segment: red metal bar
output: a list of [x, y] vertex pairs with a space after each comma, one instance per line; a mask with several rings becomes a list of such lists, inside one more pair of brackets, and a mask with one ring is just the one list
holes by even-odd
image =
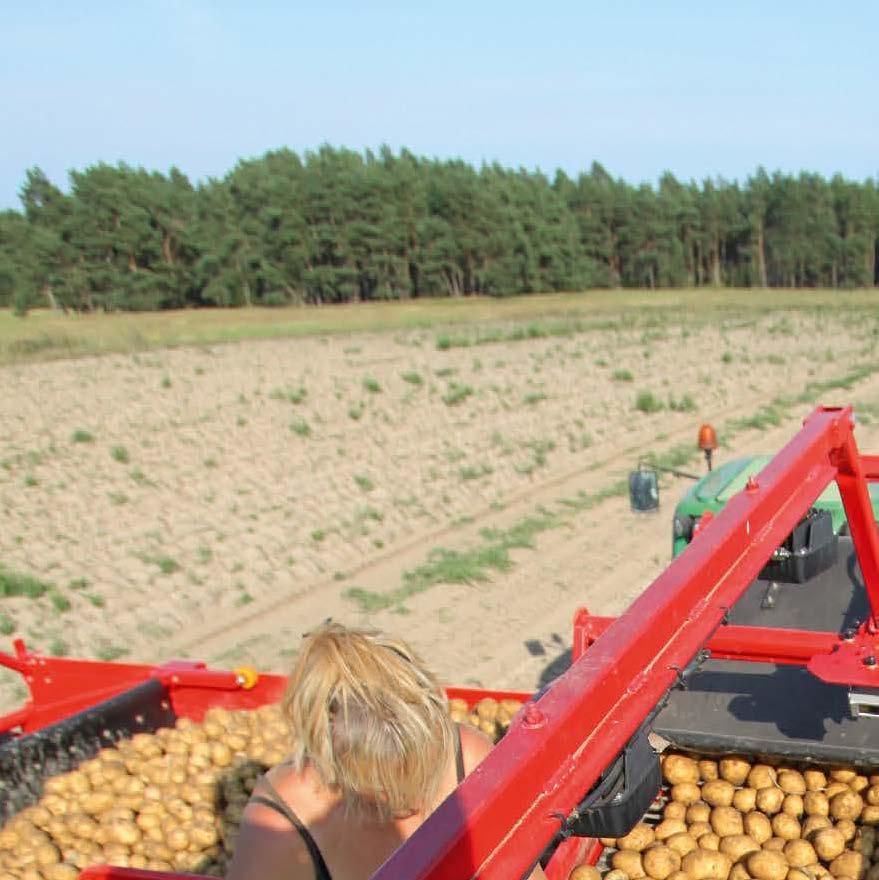
[[[724, 625], [717, 629], [706, 645], [713, 658], [799, 665], [806, 665], [815, 655], [831, 653], [840, 643], [840, 637], [837, 633], [734, 625]], [[611, 617], [600, 617], [582, 613], [582, 608], [575, 616], [572, 660], [581, 655], [617, 618]]]
[[849, 431], [834, 456], [838, 470], [837, 481], [871, 608], [871, 612], [865, 628], [868, 633], [877, 633], [877, 614], [879, 610], [879, 540], [868, 489], [864, 477], [864, 471], [853, 434]]
[[746, 489], [733, 498], [693, 543], [605, 632], [554, 684], [538, 702], [523, 711], [494, 751], [383, 866], [372, 880], [441, 880], [471, 878], [498, 880], [521, 877], [534, 863], [563, 820], [611, 762], [676, 679], [677, 674], [707, 642], [727, 612], [836, 473], [836, 462], [830, 459], [851, 439], [851, 409], [817, 409], [801, 430]]
[[32, 705], [28, 703], [19, 709], [7, 714], [0, 716], [0, 732], [7, 732], [19, 728], [24, 729], [32, 715]]
[[860, 457], [862, 471], [866, 480], [871, 481], [879, 481], [879, 455], [868, 455], [862, 454]]

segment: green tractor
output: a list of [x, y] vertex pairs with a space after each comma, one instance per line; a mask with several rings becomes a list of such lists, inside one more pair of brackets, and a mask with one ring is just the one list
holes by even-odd
[[[763, 469], [770, 460], [772, 456], [753, 456], [730, 461], [709, 472], [693, 485], [676, 506], [673, 519], [673, 557], [679, 556], [691, 541], [696, 525], [707, 510], [714, 514], [720, 511], [731, 498], [745, 487], [748, 479]], [[834, 534], [847, 534], [848, 529], [844, 510], [836, 482], [832, 482], [812, 505], [815, 510], [829, 513]], [[869, 489], [874, 515], [879, 514], [879, 484], [869, 483]]]

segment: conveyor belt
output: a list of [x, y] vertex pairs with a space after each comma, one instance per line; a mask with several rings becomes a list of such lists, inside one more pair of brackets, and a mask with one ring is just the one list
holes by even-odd
[[[688, 678], [686, 689], [675, 689], [654, 722], [654, 731], [676, 745], [705, 752], [738, 752], [787, 756], [796, 759], [826, 763], [852, 763], [879, 766], [879, 719], [862, 717], [856, 721], [850, 716], [847, 688], [825, 684], [800, 667], [726, 660], [708, 660]], [[768, 581], [756, 580], [730, 613], [731, 624], [838, 632], [858, 625], [867, 615], [868, 604], [850, 538], [840, 538], [838, 563], [806, 583], [770, 585]]]

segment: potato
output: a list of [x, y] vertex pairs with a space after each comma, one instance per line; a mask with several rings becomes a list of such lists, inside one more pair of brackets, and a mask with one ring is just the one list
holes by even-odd
[[783, 813], [779, 813], [772, 817], [771, 824], [774, 836], [787, 840], [794, 840], [800, 838], [801, 834], [801, 827], [799, 822], [795, 818]]
[[747, 784], [749, 788], [758, 789], [775, 785], [777, 777], [776, 769], [766, 764], [756, 764], [751, 769], [747, 778]]
[[710, 832], [700, 836], [697, 841], [698, 845], [698, 848], [705, 850], [719, 851], [720, 836], [712, 832]]
[[867, 805], [863, 807], [858, 821], [865, 825], [872, 826], [879, 824], [879, 805]]
[[641, 857], [644, 870], [647, 875], [655, 880], [665, 880], [674, 872], [680, 869], [682, 862], [680, 854], [675, 850], [667, 846], [661, 845], [653, 845], [645, 850]]
[[751, 811], [755, 808], [756, 800], [756, 789], [752, 788], [742, 788], [735, 790], [733, 796], [732, 805], [743, 814]]
[[802, 826], [801, 836], [808, 839], [814, 832], [823, 828], [833, 827], [830, 819], [825, 816], [814, 815], [808, 816]]
[[696, 848], [696, 840], [688, 833], [685, 832], [672, 835], [664, 840], [665, 845], [673, 849], [682, 856], [687, 854]]
[[777, 779], [777, 784], [780, 789], [787, 794], [793, 794], [802, 796], [807, 790], [804, 777], [798, 772], [794, 770], [784, 770], [779, 773]]
[[802, 796], [794, 794], [787, 794], [783, 801], [781, 811], [786, 814], [795, 817], [801, 817], [804, 813], [804, 801]]
[[827, 784], [827, 778], [824, 772], [813, 768], [802, 771], [804, 779], [808, 791], [819, 791], [825, 788]]
[[708, 822], [710, 817], [711, 808], [707, 804], [701, 803], [695, 803], [687, 807], [685, 819], [688, 823], [701, 822]]
[[616, 845], [619, 850], [628, 850], [639, 852], [655, 842], [656, 836], [653, 828], [645, 823], [639, 823], [632, 828], [628, 833], [622, 837], [617, 839]]
[[782, 852], [762, 850], [751, 854], [745, 859], [745, 865], [750, 875], [757, 880], [785, 880], [788, 870], [787, 860]]
[[835, 819], [849, 819], [853, 820], [858, 818], [863, 807], [863, 800], [861, 796], [849, 789], [833, 796], [830, 800], [830, 815]]
[[701, 798], [700, 789], [697, 784], [690, 782], [684, 782], [673, 785], [670, 793], [673, 801], [688, 805], [698, 802]]
[[583, 864], [576, 867], [568, 876], [568, 880], [601, 880], [601, 875], [596, 867], [589, 865]]
[[719, 763], [719, 772], [721, 778], [735, 785], [742, 785], [747, 778], [752, 766], [745, 760], [741, 758], [730, 757], [722, 759]]
[[785, 845], [783, 851], [789, 866], [794, 867], [803, 867], [814, 864], [818, 861], [818, 857], [812, 844], [805, 840], [799, 839], [790, 839]]
[[747, 814], [743, 817], [743, 826], [744, 832], [754, 839], [757, 843], [762, 845], [764, 842], [772, 837], [772, 830], [770, 821], [764, 814], [754, 811]]
[[624, 872], [630, 880], [646, 876], [642, 864], [640, 852], [629, 850], [619, 850], [612, 855], [611, 860], [611, 864], [613, 868]]
[[857, 775], [856, 771], [850, 768], [840, 768], [838, 769], [831, 770], [830, 777], [833, 780], [848, 783], [856, 777]]
[[605, 873], [604, 880], [629, 880], [628, 875], [624, 872], [618, 869], [613, 869]]
[[79, 870], [71, 864], [59, 863], [43, 869], [43, 874], [46, 880], [77, 880], [79, 874]]
[[837, 857], [842, 854], [845, 849], [845, 838], [842, 832], [835, 828], [824, 828], [818, 830], [811, 835], [809, 839], [813, 846], [819, 858], [826, 862], [830, 862]]
[[200, 849], [206, 849], [216, 844], [219, 840], [216, 828], [213, 825], [205, 823], [195, 823], [188, 830], [190, 842]]
[[702, 835], [706, 834], [713, 833], [712, 828], [709, 822], [694, 822], [689, 825], [688, 832], [694, 839], [698, 840]]
[[826, 794], [822, 791], [813, 791], [809, 790], [803, 796], [803, 808], [806, 812], [806, 816], [830, 816], [830, 802]]
[[813, 880], [813, 876], [807, 871], [809, 870], [799, 867], [790, 867], [786, 876], [786, 880]]
[[729, 876], [729, 880], [752, 880], [749, 875], [745, 866], [740, 862], [732, 866]]
[[781, 789], [775, 786], [768, 786], [757, 790], [755, 801], [757, 809], [766, 814], [771, 815], [780, 811], [784, 798], [784, 794]]
[[854, 838], [856, 831], [856, 827], [853, 821], [849, 819], [839, 819], [835, 825], [836, 829], [842, 833], [844, 838], [848, 842]]
[[106, 812], [114, 807], [114, 799], [111, 793], [104, 791], [95, 791], [86, 795], [80, 800], [80, 804], [84, 812], [97, 816]]
[[729, 858], [723, 853], [701, 849], [697, 849], [683, 857], [682, 868], [690, 880], [727, 880], [732, 866]]
[[784, 846], [787, 842], [785, 839], [777, 837], [772, 837], [762, 844], [762, 848], [767, 851], [776, 851], [780, 852], [783, 851]]
[[696, 761], [687, 756], [676, 754], [668, 754], [662, 762], [662, 771], [664, 779], [672, 785], [688, 782], [696, 784], [699, 780], [699, 770]]
[[711, 812], [710, 821], [713, 830], [718, 836], [722, 837], [744, 833], [743, 821], [740, 813], [732, 807], [728, 806], [719, 806], [713, 808]]
[[868, 777], [859, 773], [849, 783], [850, 786], [855, 793], [860, 793], [870, 786]]
[[704, 759], [697, 761], [701, 781], [708, 782], [719, 779], [719, 769], [718, 764], [715, 760]]
[[721, 839], [719, 847], [719, 851], [727, 855], [734, 863], [740, 861], [746, 854], [760, 850], [760, 846], [754, 839], [746, 834], [726, 836]]
[[830, 873], [835, 877], [845, 877], [857, 879], [862, 877], [866, 871], [867, 863], [863, 856], [859, 853], [851, 851], [845, 851], [834, 859], [829, 866]]
[[852, 791], [846, 782], [835, 781], [828, 784], [828, 785], [824, 790], [825, 795], [830, 799], [835, 795], [842, 792]]
[[668, 819], [684, 819], [686, 815], [688, 807], [687, 804], [680, 802], [668, 802], [663, 809], [663, 818]]
[[687, 828], [686, 824], [683, 820], [675, 819], [666, 819], [657, 825], [654, 831], [656, 839], [661, 841], [675, 834], [686, 832]]
[[475, 707], [476, 714], [483, 720], [487, 720], [494, 721], [497, 717], [499, 706], [497, 701], [493, 698], [489, 697], [485, 697], [478, 702]]
[[616, 838], [600, 837], [599, 841], [604, 848], [616, 848]]
[[729, 782], [725, 780], [715, 780], [703, 784], [701, 792], [701, 799], [713, 807], [723, 806], [727, 807], [732, 804], [735, 791], [735, 787]]

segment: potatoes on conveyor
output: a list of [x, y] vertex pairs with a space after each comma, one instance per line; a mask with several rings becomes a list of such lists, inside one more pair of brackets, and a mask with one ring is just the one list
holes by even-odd
[[[81, 763], [75, 770], [46, 780], [38, 803], [21, 811], [0, 828], [0, 880], [76, 880], [81, 869], [96, 864], [222, 876], [233, 850], [242, 813], [259, 776], [269, 767], [284, 761], [289, 748], [289, 733], [278, 706], [272, 705], [249, 711], [232, 711], [218, 707], [209, 709], [200, 725], [181, 717], [173, 729], [160, 729], [153, 734], [139, 733]], [[450, 716], [476, 727], [497, 741], [503, 734], [522, 705], [518, 700], [480, 700], [471, 711], [464, 701], [450, 700]], [[596, 880], [593, 875], [583, 874], [585, 880]]]
[[666, 787], [660, 801], [660, 819], [653, 811], [626, 836], [616, 841], [601, 839], [609, 849], [601, 863], [614, 869], [603, 874], [604, 880], [788, 880], [879, 880], [879, 773], [867, 773], [848, 767], [825, 768], [796, 766], [768, 758], [753, 763], [742, 756], [707, 757], [670, 751], [659, 757]]

